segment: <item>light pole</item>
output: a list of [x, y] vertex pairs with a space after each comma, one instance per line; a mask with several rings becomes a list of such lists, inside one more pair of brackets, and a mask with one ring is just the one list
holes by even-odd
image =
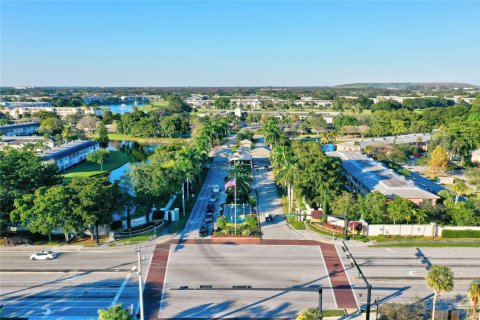
[[138, 246], [136, 251], [137, 253], [138, 272], [138, 276], [139, 292], [139, 297], [140, 315], [140, 319], [143, 320], [144, 320], [144, 315], [143, 296], [143, 289], [142, 284], [143, 286], [142, 280], [141, 261], [141, 256], [140, 249]]
[[319, 307], [320, 315], [323, 315], [323, 302], [322, 304], [323, 296], [323, 290], [322, 286], [319, 286], [318, 290], [319, 298]]

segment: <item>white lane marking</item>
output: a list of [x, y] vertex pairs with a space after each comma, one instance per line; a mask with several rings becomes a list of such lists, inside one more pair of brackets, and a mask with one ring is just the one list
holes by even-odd
[[170, 256], [172, 253], [173, 246], [170, 246], [169, 250], [169, 254], [167, 258], [167, 262], [165, 270], [164, 281], [161, 296], [160, 305], [158, 315], [158, 317], [160, 317], [160, 313], [162, 309], [163, 305], [164, 298], [166, 285], [168, 269], [169, 264], [170, 260]]
[[117, 302], [125, 287], [127, 283], [131, 276], [131, 273], [128, 273], [120, 287], [117, 291], [117, 292], [111, 304], [111, 306], [115, 305]]
[[411, 271], [409, 271], [409, 276], [416, 276], [417, 272], [418, 271], [413, 270]]
[[319, 251], [320, 251], [325, 268], [327, 277], [329, 282], [332, 293], [333, 298], [335, 303], [335, 305], [337, 308], [338, 310], [338, 305], [336, 300], [335, 295], [331, 281], [329, 272], [327, 268], [326, 263], [322, 250], [320, 246], [318, 246]]
[[337, 252], [337, 254], [341, 262], [343, 268], [351, 289], [353, 295], [356, 301], [358, 308], [360, 308], [360, 306], [359, 302], [355, 293], [354, 287], [353, 287], [349, 278], [349, 276], [347, 270], [344, 265], [342, 257], [340, 255], [338, 250], [336, 246], [334, 245]]

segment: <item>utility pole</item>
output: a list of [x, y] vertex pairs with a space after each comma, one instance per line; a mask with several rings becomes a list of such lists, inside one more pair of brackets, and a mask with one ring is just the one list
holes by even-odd
[[141, 256], [140, 249], [141, 248], [137, 247], [137, 252], [138, 272], [138, 277], [139, 291], [139, 295], [140, 315], [140, 319], [143, 320], [144, 320], [144, 315], [143, 296], [143, 289], [141, 265]]
[[318, 290], [319, 298], [319, 307], [320, 315], [323, 315], [323, 290], [322, 286], [319, 286]]
[[185, 196], [184, 187], [184, 183], [182, 183], [182, 204], [183, 216], [185, 216]]
[[236, 207], [237, 209], [237, 184], [236, 175], [235, 173], [235, 177], [234, 182], [235, 182], [234, 203], [234, 214], [235, 224], [234, 222], [235, 236], [237, 233], [237, 212]]

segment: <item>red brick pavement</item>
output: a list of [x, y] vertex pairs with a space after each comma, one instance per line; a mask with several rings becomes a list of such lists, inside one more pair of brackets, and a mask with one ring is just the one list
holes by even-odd
[[147, 279], [144, 293], [145, 319], [158, 319], [159, 308], [160, 306], [169, 253], [170, 245], [218, 244], [231, 245], [293, 245], [320, 246], [333, 289], [333, 291], [338, 308], [357, 308], [357, 304], [345, 270], [337, 251], [333, 244], [322, 243], [311, 240], [288, 240], [258, 239], [224, 239], [215, 238], [211, 239], [174, 239], [164, 244], [160, 244], [156, 246]]
[[170, 248], [170, 244], [160, 244], [156, 246], [148, 273], [144, 290], [144, 305], [145, 319], [158, 319], [158, 315], [159, 311], [165, 277]]
[[355, 299], [354, 294], [348, 279], [346, 272], [336, 249], [334, 245], [325, 243], [320, 243], [320, 245], [326, 266], [327, 270], [329, 274], [330, 280], [337, 305], [338, 308], [346, 308], [348, 309], [353, 308], [357, 308], [357, 304]]

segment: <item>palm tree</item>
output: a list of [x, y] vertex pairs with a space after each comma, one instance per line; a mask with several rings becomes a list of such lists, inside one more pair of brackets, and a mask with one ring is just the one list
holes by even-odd
[[325, 131], [321, 133], [320, 142], [323, 144], [328, 144], [330, 142], [330, 138], [328, 132]]
[[184, 147], [179, 153], [177, 161], [180, 170], [184, 173], [187, 185], [187, 200], [189, 197], [190, 189], [190, 185], [193, 181], [195, 179], [199, 176], [201, 169], [202, 164], [202, 160], [201, 156], [196, 148], [190, 147]]
[[479, 301], [480, 297], [480, 278], [479, 278], [471, 282], [468, 293], [468, 295], [472, 304], [472, 315], [471, 320], [475, 320], [476, 316], [476, 313], [477, 305]]
[[437, 298], [439, 293], [452, 291], [454, 286], [454, 275], [450, 268], [446, 266], [440, 265], [433, 265], [429, 271], [426, 276], [426, 282], [427, 286], [433, 290], [434, 294], [432, 312], [432, 319], [435, 320], [435, 311]]
[[455, 194], [455, 205], [457, 205], [459, 197], [463, 194], [465, 194], [468, 190], [468, 188], [464, 181], [459, 179], [455, 179], [455, 182], [451, 188], [451, 189]]

